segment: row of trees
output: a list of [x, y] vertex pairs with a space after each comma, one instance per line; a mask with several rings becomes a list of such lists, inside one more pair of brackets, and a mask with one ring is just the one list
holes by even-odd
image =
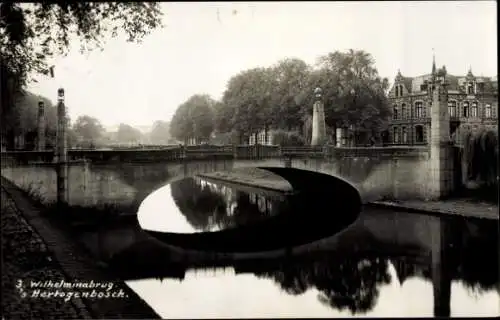
[[5, 148], [13, 149], [21, 136], [23, 140], [34, 141], [37, 131], [38, 102], [43, 101], [45, 105], [45, 113], [47, 144], [52, 145], [55, 141], [57, 117], [57, 113], [56, 108], [48, 98], [36, 95], [26, 91], [18, 95], [13, 103], [16, 107], [6, 110], [4, 103], [1, 105], [2, 117], [2, 143], [5, 143]]
[[[153, 30], [162, 27], [162, 14], [159, 3], [125, 2], [74, 2], [68, 1], [29, 3], [19, 3], [11, 1], [2, 1], [0, 5], [0, 89], [1, 133], [2, 147], [12, 148], [20, 137], [25, 137], [22, 133], [31, 128], [33, 116], [30, 110], [15, 110], [33, 104], [32, 102], [20, 103], [18, 99], [39, 100], [25, 90], [27, 84], [37, 74], [50, 75], [54, 77], [54, 70], [49, 63], [52, 58], [65, 54], [73, 46], [79, 44], [81, 51], [89, 51], [102, 46], [105, 41], [120, 34], [126, 35], [128, 42], [139, 42]], [[53, 115], [48, 115], [49, 128], [55, 128], [50, 121], [55, 121]], [[50, 114], [53, 109], [47, 108]], [[69, 39], [77, 39], [76, 43]]]
[[310, 138], [313, 98], [313, 92], [316, 87], [322, 88], [326, 122], [330, 135], [334, 128], [354, 126], [358, 140], [375, 137], [384, 129], [391, 114], [385, 95], [389, 87], [388, 80], [379, 76], [371, 55], [364, 51], [350, 50], [346, 52], [337, 51], [320, 57], [315, 65], [311, 66], [298, 58], [287, 58], [269, 67], [260, 67], [242, 71], [229, 80], [221, 101], [216, 101], [206, 95], [195, 95], [179, 106], [172, 120], [171, 132], [174, 137], [182, 141], [191, 138], [207, 140], [213, 132], [228, 134], [242, 142], [248, 135], [262, 130], [277, 129], [296, 132], [306, 140]]
[[159, 145], [173, 143], [169, 133], [169, 122], [159, 121], [155, 122], [150, 132], [144, 133], [139, 130], [139, 129], [127, 124], [121, 123], [115, 132], [110, 132], [105, 129], [98, 119], [88, 116], [80, 116], [70, 130], [72, 130], [73, 136], [77, 142], [75, 146], [89, 147], [102, 145], [125, 144], [137, 145], [143, 143]]
[[[20, 148], [30, 150], [35, 149], [38, 130], [38, 102], [43, 100], [45, 107], [45, 127], [46, 145], [49, 149], [54, 147], [56, 138], [57, 118], [57, 112], [56, 107], [48, 98], [26, 91], [18, 95], [14, 103], [15, 108], [11, 108], [8, 112], [2, 114], [4, 122], [3, 133], [4, 131], [3, 139], [7, 143], [5, 147], [10, 150]], [[169, 123], [164, 121], [156, 121], [150, 133], [142, 133], [139, 129], [127, 124], [120, 124], [115, 132], [108, 132], [98, 119], [85, 115], [78, 117], [72, 124], [70, 117], [67, 118], [68, 126], [68, 142], [70, 147], [90, 147], [102, 145], [119, 144], [137, 144], [145, 142], [151, 144], [164, 144], [173, 143], [169, 133]]]

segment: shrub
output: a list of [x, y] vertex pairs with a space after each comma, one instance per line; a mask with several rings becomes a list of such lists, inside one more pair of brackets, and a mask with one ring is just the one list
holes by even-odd
[[464, 182], [471, 181], [475, 182], [478, 187], [482, 189], [494, 189], [498, 187], [498, 182], [497, 178], [498, 172], [498, 133], [493, 130], [482, 129], [476, 132], [467, 132], [464, 134], [462, 155], [462, 166], [464, 169]]
[[304, 146], [305, 144], [304, 138], [299, 134], [296, 132], [291, 132], [282, 130], [278, 130], [274, 132], [272, 142], [274, 145], [287, 146]]

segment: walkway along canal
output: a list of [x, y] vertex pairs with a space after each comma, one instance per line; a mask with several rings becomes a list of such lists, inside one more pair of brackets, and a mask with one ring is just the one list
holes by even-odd
[[[68, 234], [68, 230], [43, 216], [43, 209], [39, 207], [21, 190], [2, 177], [1, 181], [2, 227], [2, 314], [5, 319], [61, 319], [94, 318], [125, 319], [160, 318], [151, 308], [119, 279], [97, 265], [94, 258]], [[35, 288], [31, 286], [32, 281], [52, 281], [52, 283], [82, 284], [97, 283], [111, 285], [115, 297], [97, 298], [100, 290], [95, 293], [96, 297], [91, 297], [92, 289], [74, 289]], [[50, 297], [43, 298], [43, 291], [55, 293], [57, 290], [66, 292], [66, 296]], [[84, 292], [88, 293], [89, 298], [72, 296], [67, 302], [68, 292], [80, 292], [84, 297]], [[19, 280], [22, 280], [23, 291], [18, 291]], [[22, 292], [28, 295], [23, 298]]]

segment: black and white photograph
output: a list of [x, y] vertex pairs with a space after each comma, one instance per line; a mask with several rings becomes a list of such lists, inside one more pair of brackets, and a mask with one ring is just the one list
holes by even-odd
[[271, 1], [249, 2], [169, 2], [1, 1], [0, 8], [1, 275], [1, 319], [155, 319], [500, 317], [499, 181], [497, 1]]

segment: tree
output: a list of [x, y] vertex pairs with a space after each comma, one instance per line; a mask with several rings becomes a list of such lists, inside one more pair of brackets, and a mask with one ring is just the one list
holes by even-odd
[[142, 135], [141, 131], [127, 124], [120, 123], [116, 136], [116, 140], [117, 139], [119, 143], [130, 143], [135, 144], [139, 143], [142, 137]]
[[474, 132], [468, 130], [464, 132], [462, 141], [464, 145], [461, 151], [462, 177], [462, 183], [468, 188], [475, 189], [477, 195], [481, 198], [496, 201], [498, 201], [498, 131], [489, 129], [481, 129]]
[[255, 133], [263, 129], [267, 129], [272, 123], [273, 88], [275, 85], [275, 80], [272, 68], [255, 68], [241, 72], [229, 80], [227, 88], [223, 96], [223, 103], [226, 109], [225, 111], [227, 115], [232, 115], [231, 120], [227, 128], [238, 132], [240, 136], [240, 141], [246, 134]]
[[46, 130], [45, 134], [50, 138], [46, 141], [49, 146], [54, 144], [55, 141], [49, 137], [55, 136], [57, 121], [56, 108], [48, 98], [34, 94], [27, 91], [16, 97], [14, 104], [18, 107], [7, 113], [4, 112], [4, 105], [2, 105], [2, 136], [6, 138], [7, 145], [5, 147], [8, 149], [13, 149], [20, 146], [18, 143], [17, 147], [14, 142], [15, 138], [20, 138], [26, 142], [25, 148], [30, 149], [34, 148], [38, 125], [38, 103], [43, 100], [45, 108], [44, 107]]
[[170, 133], [178, 140], [187, 142], [187, 139], [194, 138], [198, 141], [207, 141], [214, 129], [214, 109], [215, 101], [207, 95], [194, 95], [178, 107], [174, 115], [170, 124]]
[[76, 134], [82, 141], [85, 146], [93, 146], [102, 136], [105, 130], [101, 123], [100, 123], [98, 119], [86, 115], [78, 117], [73, 127], [73, 129]]
[[226, 104], [221, 101], [217, 101], [214, 106], [214, 130], [219, 133], [226, 133], [232, 131], [234, 112], [234, 108]]
[[274, 128], [275, 127], [290, 131], [295, 129], [301, 132], [304, 122], [304, 116], [309, 105], [305, 105], [308, 95], [312, 95], [312, 93], [307, 85], [309, 80], [311, 69], [304, 61], [296, 58], [280, 60], [273, 68], [273, 73], [276, 78], [275, 86], [273, 89], [273, 108], [272, 116]]
[[[161, 22], [162, 14], [158, 3], [136, 2], [79, 2], [67, 1], [31, 3], [17, 3], [8, 1], [0, 3], [0, 80], [0, 96], [2, 108], [2, 128], [5, 129], [6, 117], [14, 106], [15, 97], [23, 93], [22, 89], [32, 73], [49, 74], [49, 66], [47, 62], [54, 55], [67, 53], [70, 46], [70, 38], [74, 35], [79, 39], [81, 51], [88, 51], [100, 47], [109, 36], [116, 37], [121, 30], [127, 37], [127, 41], [139, 42], [151, 31], [162, 26]], [[2, 129], [2, 138], [6, 132]]]
[[345, 127], [352, 125], [361, 133], [372, 135], [384, 128], [391, 114], [385, 93], [388, 87], [388, 80], [380, 78], [374, 64], [374, 60], [369, 53], [362, 51], [355, 51], [351, 49], [346, 54], [337, 51], [318, 58], [317, 68], [311, 77], [310, 90], [317, 86], [323, 89], [325, 105], [325, 114], [327, 125], [334, 128], [340, 126]]
[[134, 42], [139, 42], [154, 29], [162, 26], [161, 22], [162, 14], [158, 3], [128, 2], [111, 2], [107, 3], [85, 2], [60, 1], [52, 3], [47, 2], [24, 4], [5, 2], [0, 4], [0, 14], [1, 54], [3, 63], [9, 71], [25, 80], [29, 72], [34, 71], [48, 74], [47, 59], [57, 54], [65, 54], [70, 46], [70, 38], [73, 34], [79, 38], [81, 51], [91, 50], [97, 47], [102, 47], [104, 39], [117, 36], [120, 29], [128, 36], [127, 41]]
[[170, 123], [165, 121], [157, 120], [153, 125], [153, 127], [150, 133], [150, 142], [153, 144], [168, 144], [170, 140]]

